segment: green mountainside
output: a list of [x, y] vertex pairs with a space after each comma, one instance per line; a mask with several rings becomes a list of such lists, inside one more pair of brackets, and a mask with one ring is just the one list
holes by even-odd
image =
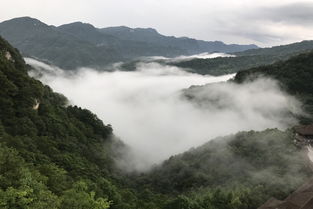
[[[257, 207], [271, 196], [281, 199], [293, 191], [310, 176], [311, 172], [303, 152], [293, 144], [293, 133], [289, 130], [283, 132], [276, 129], [267, 130], [260, 132], [243, 132], [230, 136], [217, 138], [202, 146], [170, 158], [147, 173], [125, 174], [115, 166], [115, 161], [121, 151], [127, 150], [127, 146], [114, 137], [112, 127], [104, 124], [90, 111], [69, 105], [65, 97], [54, 92], [48, 87], [27, 75], [28, 68], [18, 51], [11, 46], [0, 37], [0, 191], [0, 208], [35, 209], [102, 209], [108, 208], [117, 209], [252, 209]], [[305, 55], [294, 60], [291, 67], [296, 70], [309, 62], [311, 55]], [[237, 83], [242, 80], [236, 77]], [[307, 83], [312, 80], [302, 80]], [[307, 88], [303, 92], [310, 92]], [[310, 67], [304, 69], [309, 71]]]
[[169, 63], [179, 67], [186, 68], [190, 71], [196, 73], [206, 75], [206, 74], [215, 75], [231, 74], [242, 70], [246, 70], [255, 67], [272, 64], [278, 61], [284, 61], [288, 59], [293, 56], [306, 52], [313, 50], [313, 41], [302, 41], [302, 42], [268, 48], [263, 48], [247, 50], [246, 51], [233, 53], [236, 57], [220, 57], [212, 59], [195, 59], [184, 61], [175, 62]]
[[195, 40], [196, 39], [170, 37], [159, 34], [155, 29], [149, 29], [120, 27], [99, 29], [89, 24], [78, 22], [68, 24], [57, 27], [48, 25], [36, 19], [28, 17], [22, 17], [13, 19], [0, 23], [0, 35], [9, 41], [12, 45], [20, 50], [24, 56], [31, 56], [51, 63], [65, 69], [74, 69], [80, 67], [102, 67], [115, 62], [128, 60], [143, 56], [168, 56], [170, 57], [205, 52], [221, 51], [222, 52], [234, 52], [257, 48], [255, 45], [227, 45], [221, 42], [210, 42]]
[[113, 208], [130, 208], [128, 199], [132, 197], [132, 192], [124, 188], [121, 184], [114, 165], [114, 153], [112, 147], [118, 146], [123, 147], [122, 143], [114, 139], [111, 127], [102, 123], [96, 116], [89, 111], [75, 106], [68, 106], [66, 98], [54, 92], [47, 86], [38, 81], [31, 78], [27, 75], [27, 68], [20, 54], [5, 41], [0, 38], [0, 126], [0, 208], [62, 208], [66, 209], [73, 208], [92, 208], [96, 209]]

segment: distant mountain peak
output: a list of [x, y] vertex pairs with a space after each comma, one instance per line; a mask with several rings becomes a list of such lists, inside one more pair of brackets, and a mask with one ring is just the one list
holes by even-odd
[[21, 24], [26, 25], [43, 26], [48, 26], [48, 25], [44, 23], [39, 20], [28, 16], [23, 16], [25, 17], [20, 17], [11, 19], [3, 22], [1, 23], [14, 24]]
[[111, 27], [101, 28], [100, 30], [104, 31], [117, 32], [144, 32], [142, 31], [153, 33], [159, 34], [157, 30], [153, 28], [139, 28], [141, 27], [133, 28], [125, 26], [113, 26]]
[[69, 23], [68, 24], [64, 24], [58, 27], [59, 28], [66, 28], [64, 27], [71, 28], [80, 28], [93, 29], [97, 29], [94, 26], [88, 23], [84, 23], [79, 21], [75, 22]]
[[155, 33], [159, 34], [157, 30], [153, 28], [136, 28], [133, 30], [144, 31], [154, 33]]

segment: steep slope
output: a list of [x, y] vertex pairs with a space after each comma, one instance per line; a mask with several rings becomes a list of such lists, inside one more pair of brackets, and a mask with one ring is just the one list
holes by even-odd
[[0, 208], [12, 208], [53, 209], [84, 208], [98, 209], [113, 208], [136, 208], [139, 203], [132, 199], [136, 196], [131, 190], [123, 186], [121, 178], [114, 165], [115, 152], [113, 147], [125, 147], [122, 143], [115, 139], [110, 126], [104, 124], [93, 114], [89, 111], [75, 106], [69, 106], [65, 97], [55, 93], [47, 86], [38, 81], [31, 78], [27, 75], [28, 66], [26, 66], [20, 54], [0, 37], [0, 167]]
[[[167, 37], [158, 33], [153, 29], [135, 29], [119, 30], [115, 32], [110, 29], [98, 29], [91, 25], [79, 22], [63, 25], [58, 27], [46, 25], [38, 20], [28, 17], [20, 17], [0, 23], [0, 34], [5, 38], [14, 46], [20, 50], [26, 56], [31, 56], [48, 61], [60, 67], [67, 69], [74, 69], [78, 67], [102, 67], [114, 62], [127, 60], [142, 56], [175, 56], [187, 54], [199, 53], [205, 51], [212, 51], [221, 50], [227, 52], [240, 51], [246, 49], [257, 48], [253, 45], [227, 45], [221, 42], [207, 42], [186, 38]], [[131, 36], [129, 31], [135, 31]]]
[[296, 55], [313, 50], [313, 41], [302, 41], [302, 42], [286, 45], [278, 46], [270, 48], [265, 48], [246, 50], [247, 51], [233, 53], [236, 57], [223, 57], [211, 59], [196, 59], [178, 62], [174, 62], [170, 64], [180, 67], [188, 68], [193, 72], [201, 74], [219, 75], [233, 73], [237, 72], [241, 70], [246, 70], [251, 68], [260, 66], [265, 65], [273, 64], [274, 62], [287, 60], [289, 58]]

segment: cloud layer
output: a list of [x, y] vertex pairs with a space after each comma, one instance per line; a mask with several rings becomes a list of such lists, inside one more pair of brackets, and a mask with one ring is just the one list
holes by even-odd
[[158, 163], [172, 155], [185, 151], [194, 146], [198, 146], [215, 137], [229, 134], [244, 130], [262, 130], [266, 128], [285, 128], [296, 122], [288, 113], [293, 112], [299, 112], [299, 106], [296, 100], [282, 92], [274, 81], [266, 79], [261, 79], [255, 82], [241, 85], [226, 83], [208, 85], [204, 87], [194, 87], [187, 91], [188, 95], [199, 103], [191, 102], [182, 95], [182, 90], [194, 85], [201, 85], [229, 80], [234, 75], [227, 75], [219, 77], [203, 76], [185, 72], [178, 68], [152, 63], [139, 64], [136, 72], [98, 72], [91, 69], [82, 69], [74, 76], [55, 68], [31, 59], [25, 60], [37, 69], [30, 74], [38, 78], [40, 72], [41, 80], [52, 87], [55, 91], [60, 92], [69, 98], [72, 103], [89, 109], [96, 113], [104, 122], [112, 124], [115, 134], [131, 147], [132, 151], [124, 165], [129, 165], [128, 169], [145, 170], [155, 163]]

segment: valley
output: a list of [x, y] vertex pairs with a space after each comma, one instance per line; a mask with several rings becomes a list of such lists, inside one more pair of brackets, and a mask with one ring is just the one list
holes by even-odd
[[[288, 36], [290, 29], [279, 36], [279, 30], [286, 21], [279, 20], [279, 25], [272, 25], [268, 19], [266, 23], [249, 25], [247, 21], [256, 17], [258, 12], [273, 20], [278, 19], [263, 5], [241, 17], [241, 11], [210, 19], [205, 17], [202, 9], [198, 8], [201, 21], [186, 18], [184, 24], [174, 24], [169, 28], [155, 23], [145, 9], [131, 11], [142, 17], [139, 22], [146, 18], [149, 24], [141, 22], [142, 27], [133, 23], [128, 26], [103, 26], [127, 14], [131, 9], [121, 10], [124, 14], [103, 20], [97, 17], [75, 21], [83, 13], [63, 20], [61, 6], [58, 11], [60, 17], [42, 19], [25, 16], [3, 20], [0, 24], [0, 208], [7, 209], [278, 209], [311, 209], [313, 203], [312, 186], [313, 164], [312, 160], [313, 88], [313, 43], [299, 27], [289, 26], [294, 32], [293, 36]], [[309, 4], [302, 10], [298, 4], [292, 7], [272, 8], [277, 14], [300, 11], [305, 15]], [[184, 28], [201, 28], [203, 32], [185, 31], [199, 38], [180, 37]], [[180, 12], [175, 6], [175, 11], [166, 22], [171, 22]], [[206, 29], [196, 25], [205, 19], [210, 28]], [[154, 9], [164, 4], [152, 2]], [[165, 14], [173, 5], [167, 7], [161, 11]], [[238, 20], [242, 25], [242, 31], [238, 31]], [[300, 15], [293, 15], [298, 18], [293, 24], [299, 23]], [[95, 6], [85, 5], [84, 11]], [[223, 22], [224, 17], [230, 18], [230, 22]], [[183, 12], [185, 3], [179, 2]], [[133, 18], [128, 18], [125, 22], [130, 24]], [[77, 1], [74, 7], [83, 3]]]

